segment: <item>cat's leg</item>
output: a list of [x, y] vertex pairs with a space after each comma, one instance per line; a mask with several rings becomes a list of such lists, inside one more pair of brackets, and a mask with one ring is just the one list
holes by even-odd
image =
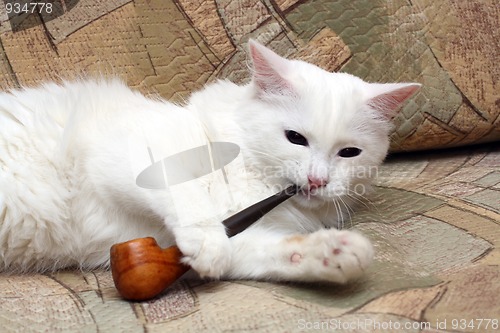
[[176, 221], [169, 224], [174, 235], [176, 244], [183, 254], [183, 262], [190, 265], [201, 277], [220, 278], [224, 272], [228, 270], [231, 262], [231, 244], [226, 234], [225, 228], [221, 222], [221, 213], [226, 205], [224, 198], [217, 196], [213, 197], [207, 193], [215, 191], [221, 186], [217, 181], [210, 182], [210, 190], [200, 182], [192, 181], [176, 186], [172, 191], [173, 202], [170, 206], [176, 216]]
[[230, 241], [226, 235], [224, 227], [220, 224], [204, 225], [195, 225], [188, 227], [178, 227], [173, 230], [175, 237], [176, 243], [183, 254], [183, 262], [191, 267], [202, 277], [219, 278], [228, 270], [231, 263], [232, 254]]
[[373, 257], [373, 249], [369, 240], [358, 233], [353, 231], [330, 229], [323, 229], [310, 234], [285, 235], [275, 231], [271, 231], [259, 228], [252, 228], [238, 235], [231, 239], [233, 252], [231, 266], [225, 276], [229, 278], [246, 279], [250, 278], [309, 282], [320, 281], [326, 281], [338, 283], [345, 283], [361, 276], [372, 261]]

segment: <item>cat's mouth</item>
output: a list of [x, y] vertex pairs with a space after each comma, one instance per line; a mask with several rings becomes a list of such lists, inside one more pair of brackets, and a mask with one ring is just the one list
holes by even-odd
[[310, 200], [319, 200], [321, 195], [320, 191], [321, 189], [316, 187], [312, 187], [304, 186], [299, 190], [298, 195], [305, 199]]
[[315, 206], [320, 203], [324, 202], [324, 196], [323, 194], [324, 188], [320, 187], [312, 187], [307, 184], [303, 185], [295, 184], [298, 188], [298, 192], [295, 196], [298, 200], [307, 206], [309, 206], [312, 204]]

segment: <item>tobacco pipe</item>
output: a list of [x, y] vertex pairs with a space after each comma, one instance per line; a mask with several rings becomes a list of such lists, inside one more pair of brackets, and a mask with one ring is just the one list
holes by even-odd
[[[125, 299], [135, 301], [144, 301], [155, 297], [179, 278], [191, 268], [180, 261], [183, 255], [177, 246], [172, 246], [162, 250], [153, 237], [136, 239], [113, 245], [110, 250], [110, 262], [114, 283], [120, 295]], [[226, 228], [227, 236], [231, 237], [241, 232], [262, 217], [276, 206], [294, 195], [299, 191], [299, 187], [293, 185], [265, 199], [264, 199], [226, 219], [222, 222]]]

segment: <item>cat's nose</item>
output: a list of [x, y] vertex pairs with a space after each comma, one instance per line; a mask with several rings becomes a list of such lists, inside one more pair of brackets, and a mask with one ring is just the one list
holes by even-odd
[[328, 184], [328, 180], [327, 178], [323, 178], [311, 176], [308, 176], [308, 183], [310, 188], [317, 188], [326, 186]]

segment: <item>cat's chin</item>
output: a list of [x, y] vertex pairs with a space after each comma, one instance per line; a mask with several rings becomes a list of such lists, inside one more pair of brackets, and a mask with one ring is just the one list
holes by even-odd
[[319, 208], [325, 204], [325, 201], [321, 196], [312, 194], [306, 191], [300, 191], [294, 198], [297, 203], [303, 207], [311, 209], [314, 209]]

